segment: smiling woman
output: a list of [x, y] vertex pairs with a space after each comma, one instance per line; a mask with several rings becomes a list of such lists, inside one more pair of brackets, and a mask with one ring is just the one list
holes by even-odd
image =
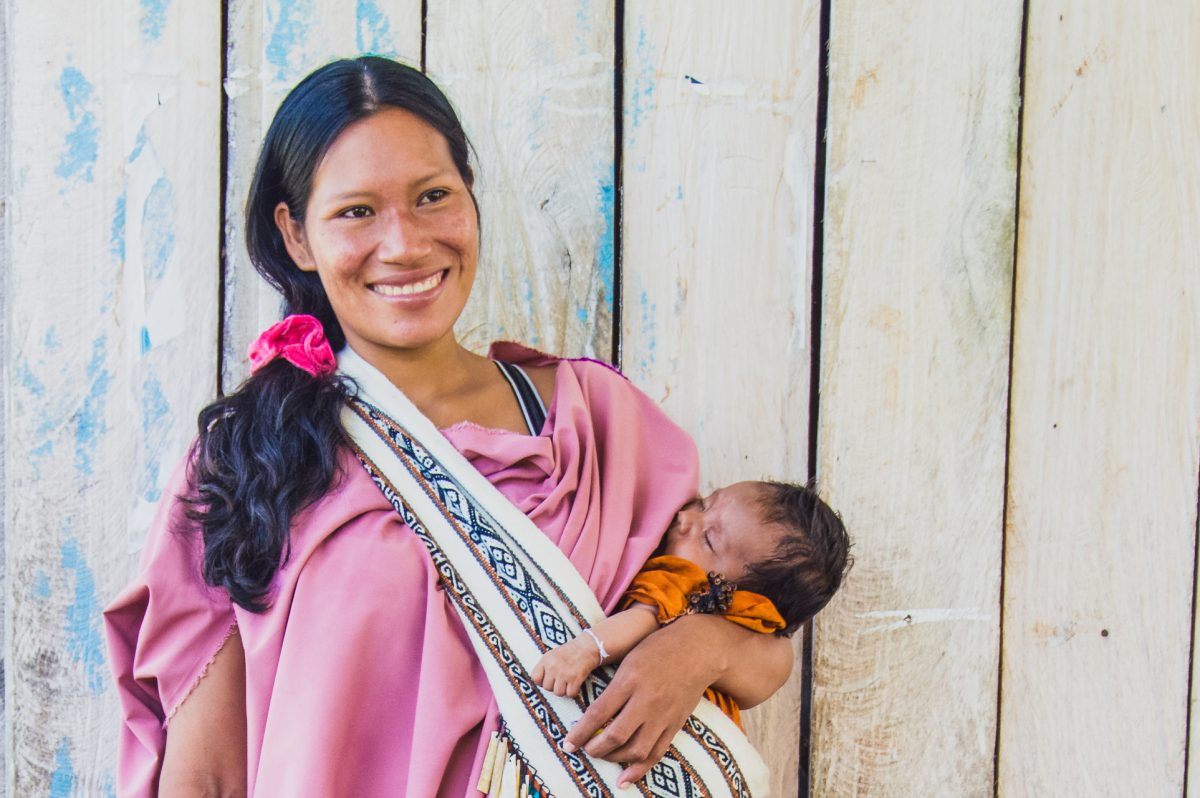
[[[487, 359], [460, 346], [452, 330], [476, 278], [479, 232], [466, 137], [446, 98], [422, 73], [385, 59], [366, 57], [329, 64], [303, 80], [283, 102], [264, 141], [247, 206], [247, 244], [256, 269], [283, 294], [285, 313], [316, 317], [337, 354], [341, 372], [300, 369], [281, 357], [259, 365], [242, 387], [201, 411], [193, 452], [175, 473], [148, 540], [139, 577], [106, 611], [112, 659], [125, 709], [120, 776], [122, 794], [399, 795], [463, 796], [478, 782], [490, 736], [499, 726], [496, 697], [446, 586], [455, 583], [430, 555], [406, 493], [399, 504], [345, 428], [343, 415], [369, 383], [403, 404], [478, 481], [550, 546], [607, 612], [657, 544], [675, 512], [697, 492], [696, 450], [687, 435], [626, 380], [599, 363], [561, 360], [514, 345], [496, 345]], [[716, 684], [749, 706], [768, 696], [788, 675], [791, 648], [715, 617], [684, 619], [640, 643], [563, 742], [627, 767], [610, 766], [612, 781], [640, 779], [662, 755], [707, 687]], [[452, 493], [463, 519], [478, 520], [470, 494]]]

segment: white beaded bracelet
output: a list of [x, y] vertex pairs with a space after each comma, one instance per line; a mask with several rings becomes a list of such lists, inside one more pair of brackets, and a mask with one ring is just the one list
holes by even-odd
[[599, 651], [600, 657], [600, 664], [603, 664], [609, 655], [603, 643], [597, 635], [589, 628], [584, 628], [582, 631], [590, 637], [595, 643]]

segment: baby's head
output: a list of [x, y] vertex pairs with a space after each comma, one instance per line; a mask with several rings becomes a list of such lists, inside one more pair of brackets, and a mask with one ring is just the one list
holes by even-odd
[[851, 564], [849, 537], [838, 515], [807, 486], [778, 482], [740, 482], [716, 490], [707, 497], [690, 502], [677, 515], [664, 540], [663, 552], [690, 560], [705, 570], [718, 572], [741, 589], [759, 593], [772, 601], [785, 621], [784, 635], [790, 635], [831, 600]]

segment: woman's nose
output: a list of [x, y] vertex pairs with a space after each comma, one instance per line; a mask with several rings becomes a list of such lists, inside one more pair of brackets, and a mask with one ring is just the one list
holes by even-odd
[[378, 248], [378, 256], [382, 261], [404, 265], [414, 264], [432, 251], [431, 237], [422, 222], [408, 214], [400, 212], [391, 212], [385, 216]]

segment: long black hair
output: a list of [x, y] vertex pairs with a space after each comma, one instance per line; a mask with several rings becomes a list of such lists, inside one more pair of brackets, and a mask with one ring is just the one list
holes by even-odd
[[[339, 419], [345, 388], [337, 375], [314, 377], [278, 358], [253, 374], [234, 392], [211, 403], [198, 414], [198, 436], [192, 454], [187, 516], [201, 526], [204, 544], [203, 575], [208, 584], [225, 588], [237, 604], [256, 613], [267, 609], [272, 580], [289, 555], [290, 525], [295, 514], [336, 486], [343, 435]], [[275, 220], [275, 208], [283, 201], [293, 218], [303, 223], [316, 169], [331, 144], [346, 127], [387, 107], [399, 108], [415, 114], [444, 136], [456, 167], [469, 190], [473, 185], [469, 144], [456, 113], [440, 89], [421, 72], [385, 58], [366, 56], [333, 62], [309, 74], [285, 97], [264, 138], [245, 209], [247, 249], [257, 272], [283, 295], [283, 314], [310, 314], [318, 319], [335, 351], [345, 345], [345, 336], [316, 273], [301, 271], [289, 256]]]

